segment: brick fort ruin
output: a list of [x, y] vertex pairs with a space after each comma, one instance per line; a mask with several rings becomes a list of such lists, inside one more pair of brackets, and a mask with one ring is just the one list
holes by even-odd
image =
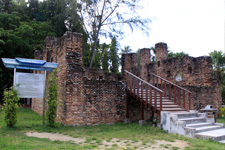
[[[197, 110], [203, 108], [207, 105], [213, 105], [215, 109], [221, 107], [222, 102], [220, 84], [213, 72], [212, 61], [210, 57], [208, 56], [193, 58], [195, 57], [185, 56], [181, 58], [167, 58], [167, 45], [164, 43], [159, 43], [155, 45], [156, 55], [156, 62], [150, 62], [150, 49], [140, 49], [140, 65], [138, 65], [138, 57], [136, 53], [124, 54], [122, 56], [122, 77], [112, 73], [107, 73], [100, 69], [91, 69], [83, 67], [82, 54], [82, 35], [77, 33], [67, 32], [61, 38], [51, 37], [47, 37], [45, 41], [45, 47], [43, 52], [39, 51], [35, 51], [35, 59], [45, 60], [48, 62], [55, 62], [59, 64], [57, 73], [59, 94], [58, 96], [59, 104], [57, 110], [57, 121], [66, 125], [92, 125], [108, 123], [109, 124], [119, 122], [123, 122], [128, 113], [131, 121], [135, 121], [140, 120], [141, 115], [140, 110], [141, 101], [135, 101], [131, 98], [127, 104], [126, 101], [126, 80], [125, 69], [144, 80], [150, 82], [153, 73], [166, 79], [192, 92], [191, 97], [191, 109]], [[40, 114], [42, 113], [43, 99], [33, 99], [32, 104], [32, 110]], [[147, 107], [144, 107], [145, 118], [143, 119], [148, 120], [151, 115], [151, 108]], [[36, 73], [43, 73], [40, 71], [36, 71]]]

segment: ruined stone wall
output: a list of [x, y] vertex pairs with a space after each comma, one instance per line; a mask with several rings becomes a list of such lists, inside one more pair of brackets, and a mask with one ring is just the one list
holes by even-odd
[[[156, 55], [156, 62], [154, 63], [149, 62], [148, 59], [149, 56], [146, 48], [143, 53], [141, 49], [140, 53], [147, 54], [145, 55], [141, 55], [140, 62], [140, 67], [136, 70], [140, 69], [140, 73], [138, 76], [147, 81], [151, 82], [152, 77], [151, 73], [154, 73], [180, 86], [184, 87], [192, 92], [191, 101], [191, 109], [197, 109], [203, 108], [207, 105], [212, 105], [216, 108], [221, 107], [222, 102], [220, 84], [217, 79], [216, 75], [213, 72], [212, 59], [208, 56], [204, 56], [195, 58], [193, 57], [187, 56], [171, 58], [168, 58], [167, 49], [167, 45], [164, 43], [158, 43], [155, 45]], [[131, 64], [126, 64], [133, 61], [127, 55], [122, 57], [124, 58], [128, 57], [129, 59], [121, 61], [125, 63], [125, 64], [122, 64], [122, 67], [127, 68], [134, 68], [138, 66]], [[135, 70], [129, 70], [135, 74]], [[150, 54], [150, 49], [149, 52]]]
[[125, 69], [126, 70], [130, 72], [140, 73], [139, 72], [139, 70], [137, 68], [138, 64], [137, 55], [136, 53], [130, 53], [128, 54], [123, 54], [122, 57], [121, 62], [122, 60], [122, 69], [123, 67], [122, 71], [122, 75], [123, 79], [126, 79]]
[[[57, 75], [58, 79], [59, 97], [58, 95], [59, 103], [57, 113], [57, 121], [67, 125], [88, 125], [93, 124], [112, 123], [119, 122], [123, 120], [125, 116], [125, 104], [124, 95], [125, 91], [123, 83], [118, 80], [120, 77], [114, 74], [105, 73], [104, 71], [96, 69], [89, 69], [82, 66], [82, 35], [80, 34], [70, 32], [66, 32], [61, 38], [47, 37], [46, 40], [45, 49], [42, 54], [40, 53], [36, 55], [36, 59], [42, 58], [45, 60], [58, 63], [58, 71]], [[41, 115], [42, 109], [42, 100], [38, 99], [34, 99], [32, 105], [32, 110], [33, 110]]]
[[[130, 97], [128, 101], [128, 105], [129, 109], [128, 114], [129, 112], [129, 118], [131, 122], [136, 122], [140, 120], [141, 120], [141, 102], [136, 99], [135, 99], [132, 97]], [[152, 116], [150, 108], [145, 105], [144, 106], [144, 120], [150, 120], [151, 114]]]

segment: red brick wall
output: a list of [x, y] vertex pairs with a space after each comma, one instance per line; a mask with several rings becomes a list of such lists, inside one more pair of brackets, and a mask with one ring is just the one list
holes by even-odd
[[[58, 71], [57, 75], [58, 79], [59, 97], [58, 95], [59, 103], [57, 113], [57, 120], [62, 123], [68, 125], [90, 125], [108, 123], [113, 123], [123, 121], [125, 114], [125, 90], [124, 83], [119, 80], [120, 76], [113, 74], [107, 73], [102, 70], [98, 69], [91, 69], [83, 67], [82, 56], [82, 35], [80, 34], [70, 32], [66, 32], [61, 38], [47, 37], [45, 41], [45, 50], [41, 53], [35, 53], [35, 59], [43, 59], [49, 61], [58, 62]], [[42, 110], [42, 104], [43, 104], [41, 99], [34, 99], [32, 105], [32, 110], [40, 114], [41, 114]]]
[[[186, 56], [179, 58], [177, 57], [168, 59], [167, 49], [167, 45], [164, 43], [159, 43], [155, 45], [156, 53], [156, 63], [150, 63], [147, 61], [149, 57], [145, 50], [141, 56], [140, 61], [140, 68], [135, 64], [129, 63], [133, 61], [130, 54], [125, 54], [122, 58], [122, 70], [127, 69], [147, 81], [151, 83], [151, 73], [154, 73], [176, 84], [186, 88], [192, 92], [191, 100], [192, 106], [191, 104], [192, 109], [199, 109], [203, 108], [207, 105], [212, 105], [216, 108], [221, 107], [222, 103], [220, 84], [217, 79], [216, 75], [213, 73], [212, 60], [209, 56], [205, 56], [194, 58], [195, 57]], [[179, 73], [182, 77], [182, 81], [176, 81], [175, 78]], [[134, 62], [137, 62], [135, 57]], [[133, 52], [132, 55], [136, 55]], [[136, 69], [129, 69], [134, 68]]]

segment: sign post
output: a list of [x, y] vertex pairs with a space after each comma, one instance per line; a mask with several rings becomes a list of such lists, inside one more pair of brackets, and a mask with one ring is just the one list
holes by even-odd
[[[42, 120], [42, 124], [45, 125], [45, 87], [44, 85], [43, 92], [43, 108], [42, 117], [43, 115]], [[44, 83], [45, 85], [46, 77], [46, 73], [47, 75], [46, 70], [45, 71]]]
[[[18, 96], [24, 98], [43, 98], [43, 102], [42, 123], [44, 126], [45, 122], [45, 86], [47, 71], [51, 71], [56, 68], [57, 68], [58, 64], [59, 63], [49, 63], [43, 60], [28, 59], [22, 58], [10, 59], [6, 58], [2, 58], [3, 63], [6, 68], [14, 68], [14, 72], [13, 83], [14, 88], [18, 90]], [[44, 71], [44, 75], [42, 74], [21, 73], [16, 73], [16, 69], [20, 69], [39, 70]]]

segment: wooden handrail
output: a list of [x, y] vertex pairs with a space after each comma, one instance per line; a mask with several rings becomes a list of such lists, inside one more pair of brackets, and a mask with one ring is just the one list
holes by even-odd
[[126, 70], [125, 71], [125, 72], [136, 78], [141, 81], [150, 86], [158, 91], [163, 93], [163, 91], [151, 84], [143, 80], [135, 75], [131, 73]]
[[[162, 96], [164, 92], [160, 89], [149, 83], [143, 80], [135, 75], [131, 73], [126, 70], [125, 71], [127, 74], [127, 90], [130, 90], [131, 94], [133, 94], [138, 97], [136, 98], [139, 100], [141, 100], [141, 118], [143, 121], [144, 117], [144, 103], [151, 107], [153, 106], [152, 102], [154, 98], [154, 106], [153, 109], [155, 113], [157, 110], [158, 104], [159, 106], [158, 110], [162, 111]], [[159, 102], [157, 102], [157, 93], [159, 93]], [[152, 90], [154, 90], [154, 94], [153, 96]], [[144, 89], [145, 91], [145, 98], [144, 95]], [[139, 83], [141, 83], [141, 87], [140, 85]], [[128, 104], [128, 99], [127, 101]], [[139, 90], [140, 88], [140, 92]], [[137, 93], [135, 92], [137, 91]], [[128, 98], [128, 96], [126, 97]], [[149, 96], [149, 100], [148, 98]], [[136, 89], [137, 87], [137, 90]], [[128, 105], [127, 106], [128, 108]], [[128, 112], [127, 113], [128, 115]]]
[[[179, 86], [163, 78], [153, 73], [150, 73], [154, 76], [152, 77], [153, 81], [153, 85], [157, 87], [158, 87], [158, 82], [159, 78], [161, 80], [160, 88], [164, 90], [164, 95], [165, 96], [167, 96], [167, 90], [168, 92], [168, 97], [170, 101], [172, 99], [171, 95], [172, 97], [171, 90], [171, 85], [173, 85], [173, 89], [174, 91], [172, 92], [173, 94], [174, 103], [177, 103], [179, 105], [185, 109], [186, 109], [185, 92], [189, 93], [187, 94], [188, 98], [188, 106], [187, 106], [190, 111], [191, 107], [191, 95], [192, 91], [191, 93], [190, 91]], [[180, 94], [184, 95], [182, 96], [183, 102], [182, 100], [183, 104], [182, 106], [181, 105], [181, 99]], [[168, 91], [166, 88], [166, 84], [168, 84]], [[164, 81], [164, 89], [163, 88], [163, 83], [162, 81]], [[156, 79], [156, 83], [155, 81]], [[177, 94], [176, 92], [177, 90]]]
[[172, 85], [176, 86], [177, 88], [181, 88], [180, 89], [185, 91], [189, 93], [193, 93], [191, 92], [190, 91], [179, 86], [161, 77], [153, 73], [150, 73], [153, 75], [171, 84]]

